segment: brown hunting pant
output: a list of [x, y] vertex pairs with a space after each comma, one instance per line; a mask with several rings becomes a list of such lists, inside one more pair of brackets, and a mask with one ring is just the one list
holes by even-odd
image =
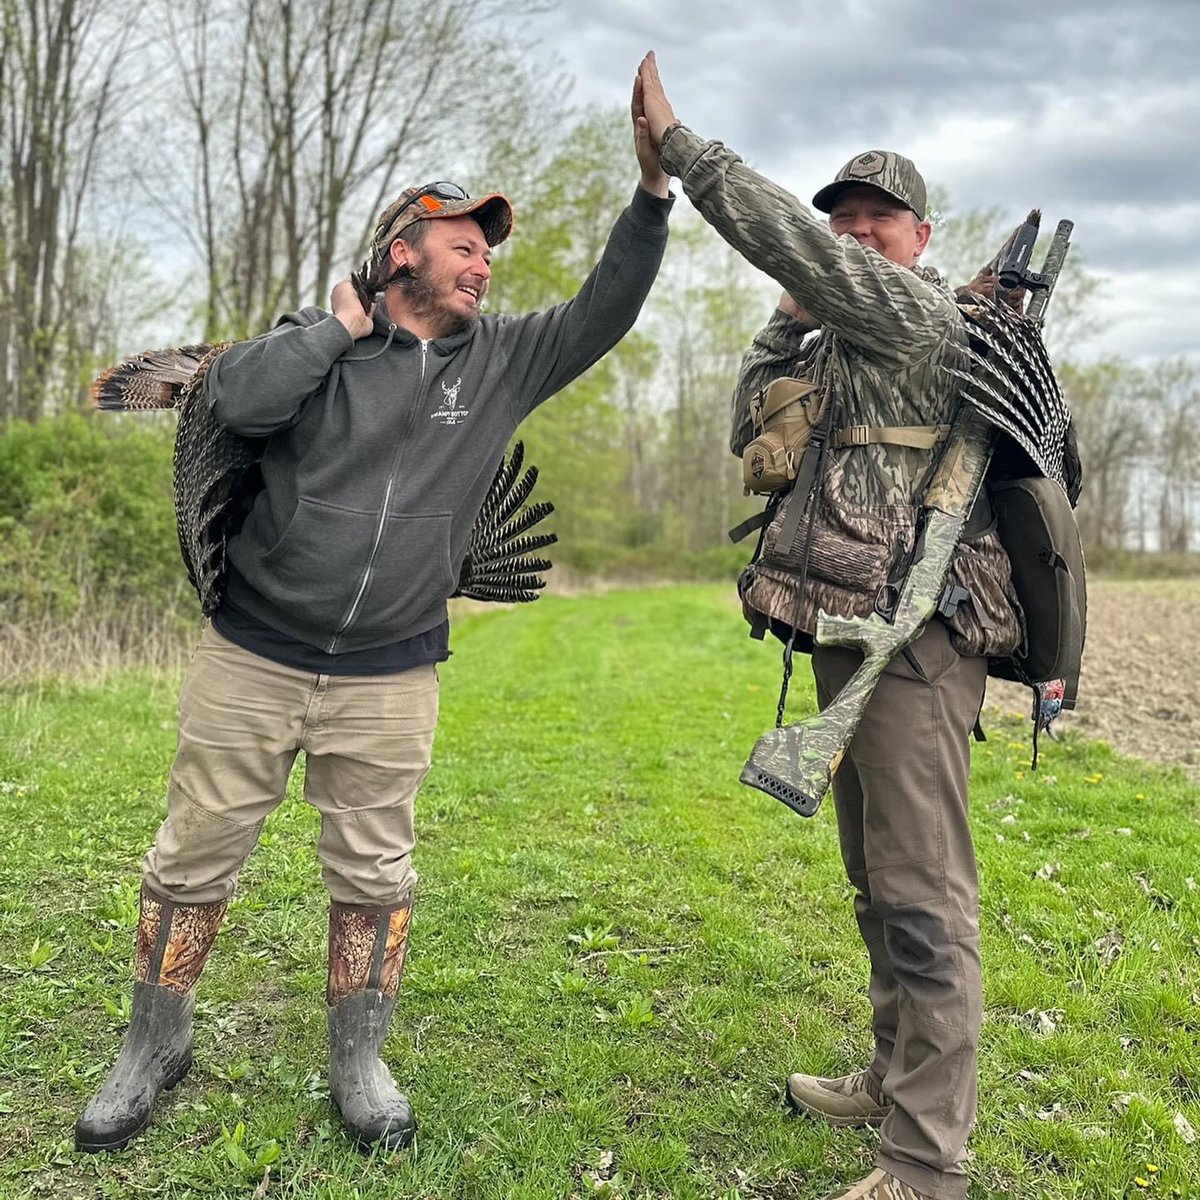
[[[986, 659], [960, 656], [951, 645], [945, 624], [936, 619], [914, 644], [885, 670], [833, 784], [841, 850], [848, 877], [856, 890], [855, 913], [869, 955], [875, 1053], [870, 1069], [892, 1107], [882, 1127], [878, 1166], [935, 1200], [961, 1200], [966, 1195], [965, 1144], [976, 1117], [977, 1047], [982, 1013], [977, 872], [968, 816], [969, 738], [982, 702], [986, 678]], [[816, 647], [812, 656], [820, 707], [829, 703], [862, 660], [856, 651]]]
[[310, 673], [262, 658], [225, 639], [210, 626], [205, 630], [186, 677], [180, 700], [178, 749], [168, 783], [167, 816], [143, 862], [143, 879], [154, 894], [184, 904], [210, 903], [228, 898], [269, 814], [283, 801], [290, 772], [301, 749], [306, 755], [304, 796], [322, 816], [317, 851], [330, 898], [339, 905], [385, 907], [398, 903], [413, 891], [413, 801], [430, 765], [438, 707], [438, 677], [432, 664], [384, 676], [334, 676]]

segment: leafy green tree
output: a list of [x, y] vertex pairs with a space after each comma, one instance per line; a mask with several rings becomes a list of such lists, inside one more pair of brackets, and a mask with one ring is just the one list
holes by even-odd
[[35, 423], [11, 422], [0, 433], [0, 620], [12, 622], [46, 618], [64, 621], [85, 613], [98, 621], [126, 618], [145, 609], [191, 608], [186, 602], [188, 584], [180, 557], [171, 500], [171, 420], [139, 414], [100, 421], [73, 415]]
[[[518, 215], [514, 235], [497, 256], [488, 302], [491, 310], [516, 313], [541, 310], [573, 297], [600, 256], [615, 219], [632, 194], [638, 175], [628, 115], [597, 110], [586, 112], [559, 142], [542, 143], [542, 153], [526, 154], [515, 187], [509, 189]], [[539, 409], [523, 426], [520, 435], [541, 472], [541, 492], [556, 504], [555, 527], [563, 542], [557, 558], [583, 568], [604, 567], [612, 548], [629, 542], [635, 510], [630, 498], [629, 403], [618, 398], [648, 374], [654, 355], [644, 339], [626, 339], [578, 380]], [[491, 169], [502, 167], [505, 147], [497, 147]]]

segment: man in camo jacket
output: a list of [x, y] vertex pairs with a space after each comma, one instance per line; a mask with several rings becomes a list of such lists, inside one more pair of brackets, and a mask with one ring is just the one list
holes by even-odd
[[[725, 240], [784, 287], [784, 297], [744, 360], [734, 404], [733, 448], [738, 454], [749, 439], [749, 398], [780, 374], [814, 379], [834, 406], [827, 463], [810, 511], [787, 520], [795, 492], [780, 505], [765, 531], [762, 553], [739, 584], [748, 618], [811, 651], [819, 704], [828, 705], [861, 661], [856, 651], [811, 644], [818, 610], [861, 617], [873, 611], [883, 585], [902, 578], [913, 547], [924, 480], [955, 410], [956, 388], [946, 368], [964, 363], [965, 331], [951, 292], [918, 261], [930, 238], [924, 182], [909, 159], [877, 149], [854, 157], [812, 201], [830, 220], [821, 221], [793, 196], [748, 168], [734, 153], [676, 123], [651, 54], [641, 66], [647, 116], [666, 171], [679, 177], [690, 200]], [[982, 1010], [977, 876], [968, 816], [969, 737], [982, 703], [989, 655], [1009, 655], [1022, 634], [1007, 558], [985, 512], [973, 518], [951, 568], [950, 582], [966, 589], [971, 599], [930, 626], [883, 674], [833, 786], [842, 853], [869, 962], [875, 1055], [865, 1068], [833, 1080], [793, 1073], [787, 1093], [794, 1107], [836, 1125], [881, 1125], [877, 1169], [838, 1200], [961, 1200], [966, 1195], [965, 1144], [975, 1118], [978, 1039]]]

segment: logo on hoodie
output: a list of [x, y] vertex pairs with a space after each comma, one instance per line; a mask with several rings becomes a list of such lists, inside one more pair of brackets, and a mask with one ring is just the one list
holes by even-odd
[[434, 420], [443, 425], [454, 426], [463, 423], [469, 414], [470, 410], [459, 406], [459, 394], [462, 382], [459, 376], [452, 386], [443, 381], [440, 386], [443, 392], [443, 406], [430, 413], [430, 419]]

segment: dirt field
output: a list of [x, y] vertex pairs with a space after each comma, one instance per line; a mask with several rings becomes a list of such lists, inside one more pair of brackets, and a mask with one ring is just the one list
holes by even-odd
[[[1200, 720], [1197, 715], [1196, 677], [1200, 656], [1200, 580], [1125, 582], [1089, 580], [1088, 636], [1077, 711], [1060, 716], [1061, 726], [1104, 741], [1122, 752], [1159, 762], [1179, 765], [1200, 782]], [[991, 680], [987, 702], [990, 706], [1028, 715], [1030, 693], [1015, 685]]]

